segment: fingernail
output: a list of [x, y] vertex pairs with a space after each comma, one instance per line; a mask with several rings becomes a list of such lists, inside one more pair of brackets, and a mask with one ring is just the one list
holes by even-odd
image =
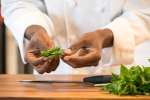
[[73, 53], [72, 52], [70, 49], [66, 49], [64, 52], [64, 53], [69, 54]]
[[44, 57], [43, 59], [44, 61], [48, 60], [48, 58]]
[[48, 62], [51, 63], [52, 59], [49, 59]]
[[67, 56], [63, 58], [65, 59], [63, 60], [69, 61], [70, 58]]

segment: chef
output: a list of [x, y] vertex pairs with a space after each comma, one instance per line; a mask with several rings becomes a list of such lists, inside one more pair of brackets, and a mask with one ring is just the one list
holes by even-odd
[[[4, 19], [5, 23], [10, 31], [12, 32], [18, 44], [23, 62], [26, 63], [30, 63], [39, 73], [43, 73], [47, 72], [63, 74], [101, 74], [105, 71], [101, 70], [110, 66], [115, 66], [122, 63], [125, 64], [147, 64], [145, 57], [146, 58], [150, 56], [150, 42], [147, 40], [150, 40], [150, 0], [1, 0], [2, 6], [2, 12]], [[41, 50], [45, 50], [55, 46], [59, 46], [65, 49], [65, 54], [63, 58], [62, 57], [63, 61], [58, 58], [53, 58], [49, 59], [41, 57], [39, 54]]]

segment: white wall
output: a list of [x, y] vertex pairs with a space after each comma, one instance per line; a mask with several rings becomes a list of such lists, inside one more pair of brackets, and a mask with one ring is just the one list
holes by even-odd
[[17, 47], [14, 39], [11, 32], [7, 30], [9, 29], [6, 29], [6, 30], [6, 73], [9, 74], [17, 74], [18, 73], [17, 70], [18, 72], [17, 65], [18, 67], [17, 56]]

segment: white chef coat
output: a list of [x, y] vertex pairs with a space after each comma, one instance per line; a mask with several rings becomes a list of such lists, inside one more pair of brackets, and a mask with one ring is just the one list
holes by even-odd
[[96, 74], [96, 73], [100, 74], [104, 71], [103, 68], [108, 68], [103, 66], [111, 66], [122, 63], [147, 64], [145, 58], [150, 56], [150, 42], [145, 42], [146, 40], [150, 40], [150, 0], [1, 0], [2, 6], [2, 12], [4, 19], [6, 25], [12, 32], [19, 46], [23, 62], [26, 63], [24, 60], [24, 54], [25, 50], [24, 45], [24, 33], [27, 27], [31, 25], [40, 25], [46, 29], [50, 36], [52, 36], [56, 44], [66, 49], [72, 42], [77, 41], [80, 36], [84, 33], [94, 31], [98, 29], [104, 28], [108, 28], [113, 31], [114, 39], [114, 44], [112, 48], [103, 49], [102, 58], [98, 67], [88, 67], [75, 69], [62, 62], [54, 73], [71, 74], [75, 73], [84, 74]]

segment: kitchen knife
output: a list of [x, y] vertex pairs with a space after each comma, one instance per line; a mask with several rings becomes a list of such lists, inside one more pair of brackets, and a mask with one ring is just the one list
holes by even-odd
[[95, 75], [97, 76], [93, 76], [85, 77], [83, 80], [83, 82], [87, 82], [95, 84], [109, 83], [110, 83], [112, 78], [112, 76], [110, 75]]
[[84, 83], [82, 81], [78, 81], [64, 80], [22, 80], [18, 82], [26, 82], [31, 83], [29, 82], [34, 83]]
[[34, 83], [91, 83], [95, 84], [110, 83], [111, 82], [112, 76], [110, 75], [99, 75], [95, 76], [91, 76], [83, 78], [83, 80], [82, 81], [78, 81], [66, 80], [22, 80], [18, 82], [26, 82], [31, 83], [29, 82]]

